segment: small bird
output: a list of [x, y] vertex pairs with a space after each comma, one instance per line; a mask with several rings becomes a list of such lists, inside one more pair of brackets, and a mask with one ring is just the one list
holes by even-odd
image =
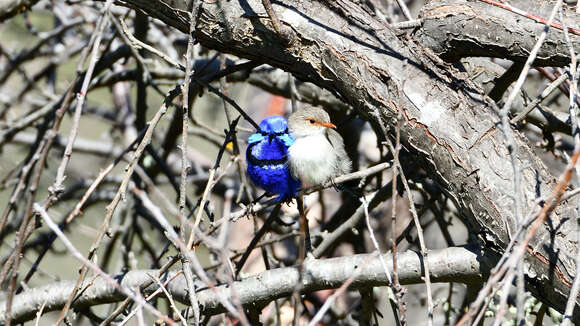
[[350, 173], [352, 164], [345, 150], [343, 140], [339, 133], [335, 130], [336, 126], [330, 122], [330, 118], [327, 112], [319, 108], [313, 107], [308, 107], [296, 111], [289, 117], [288, 122], [290, 136], [295, 139], [288, 149], [288, 153], [291, 173], [293, 177], [301, 181], [303, 185], [315, 186], [322, 185], [340, 175]]
[[264, 189], [267, 193], [278, 194], [277, 201], [290, 201], [296, 193], [301, 183], [291, 175], [288, 160], [288, 148], [294, 143], [294, 139], [288, 134], [288, 124], [286, 119], [281, 116], [270, 116], [261, 121], [258, 132], [251, 135], [248, 139], [249, 146], [246, 151], [247, 167], [247, 172], [254, 184]]

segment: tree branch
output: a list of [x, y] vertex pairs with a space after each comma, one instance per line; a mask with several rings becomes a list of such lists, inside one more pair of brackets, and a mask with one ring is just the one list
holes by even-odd
[[[479, 56], [502, 58], [524, 63], [536, 41], [535, 37], [541, 33], [545, 25], [501, 8], [479, 1], [448, 0], [431, 2], [422, 9], [421, 17], [424, 21], [422, 27], [416, 31], [415, 37], [419, 42], [428, 47], [447, 61], [454, 62], [464, 57]], [[565, 66], [571, 63], [567, 44], [562, 31], [555, 29], [549, 33], [545, 43], [538, 53], [533, 65], [540, 66]], [[549, 8], [543, 8], [542, 1], [511, 1], [512, 6], [525, 9], [538, 16], [545, 18], [549, 15]], [[580, 15], [567, 9], [565, 16], [568, 26], [578, 26]], [[571, 40], [576, 51], [580, 51], [580, 36], [572, 35]], [[494, 31], [489, 33], [483, 31]]]
[[[254, 305], [265, 304], [277, 298], [291, 295], [299, 278], [297, 267], [288, 267], [269, 270], [234, 283], [231, 287], [227, 284], [216, 286], [215, 290], [203, 288], [197, 292], [197, 297], [204, 314], [209, 315], [225, 312], [219, 297], [231, 301], [233, 292], [242, 305]], [[378, 256], [371, 253], [351, 256], [307, 261], [304, 267], [304, 292], [338, 288], [355, 273], [359, 273], [352, 283], [351, 290], [386, 285], [387, 279]], [[460, 282], [468, 284], [480, 283], [488, 275], [497, 258], [492, 252], [484, 252], [473, 246], [453, 247], [429, 252], [430, 275], [433, 282]], [[18, 323], [33, 319], [37, 311], [44, 305], [43, 313], [61, 309], [74, 286], [75, 281], [61, 281], [25, 291], [14, 297], [12, 309], [12, 320]], [[79, 309], [101, 304], [121, 301], [126, 297], [103, 279], [98, 278], [74, 300], [72, 308]], [[410, 251], [397, 254], [400, 283], [405, 284], [423, 283], [422, 262], [418, 253]], [[156, 270], [138, 270], [114, 277], [125, 288], [136, 288], [150, 281], [150, 275], [158, 275]], [[166, 290], [179, 302], [188, 304], [186, 280], [182, 274], [166, 285]], [[5, 302], [0, 302], [0, 325], [5, 321]], [[159, 288], [156, 283], [143, 290], [144, 295], [150, 294]], [[384, 254], [387, 266], [392, 265], [392, 255]], [[173, 278], [175, 272], [170, 272], [161, 281]]]

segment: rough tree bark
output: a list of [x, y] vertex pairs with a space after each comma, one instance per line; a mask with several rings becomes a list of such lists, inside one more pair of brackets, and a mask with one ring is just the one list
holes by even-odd
[[[287, 47], [275, 33], [258, 0], [202, 3], [196, 25], [195, 36], [204, 46], [253, 60], [263, 61], [292, 73], [299, 79], [309, 81], [336, 94], [368, 119], [376, 129], [388, 131], [394, 126], [399, 109], [405, 120], [401, 131], [403, 145], [421, 160], [436, 178], [442, 188], [455, 202], [473, 234], [477, 234], [483, 246], [502, 252], [509, 241], [503, 220], [507, 220], [514, 230], [517, 223], [513, 210], [513, 182], [506, 138], [498, 127], [499, 119], [493, 102], [483, 94], [480, 88], [451, 66], [434, 55], [432, 51], [403, 34], [398, 34], [355, 4], [345, 0], [331, 1], [276, 1], [274, 8], [282, 22], [295, 32], [294, 41]], [[562, 202], [530, 244], [524, 264], [528, 290], [557, 310], [563, 311], [576, 270], [574, 260], [570, 253], [576, 253], [574, 208], [571, 203]], [[504, 21], [491, 17], [497, 9], [480, 3], [456, 1], [451, 6], [460, 6], [461, 12], [448, 12], [440, 18], [451, 19], [458, 15], [473, 15], [461, 24], [471, 27], [479, 22], [472, 17], [477, 17], [488, 23], [483, 31], [510, 30], [521, 24], [527, 33], [517, 34], [520, 46], [509, 46], [514, 40], [501, 43], [484, 36], [478, 38], [479, 50], [471, 54], [525, 59], [538, 31], [544, 26], [518, 17]], [[521, 168], [522, 180], [519, 188], [523, 215], [537, 208], [536, 199], [549, 197], [556, 181], [532, 150], [523, 136], [515, 132], [516, 160]], [[123, 5], [141, 10], [184, 32], [189, 26], [187, 10], [161, 2], [145, 0], [124, 0]], [[566, 65], [565, 51], [558, 50], [564, 43], [561, 31], [552, 31], [550, 35], [558, 40], [558, 46], [547, 46], [540, 56], [539, 64]], [[425, 24], [425, 28], [450, 29], [458, 28], [451, 23], [444, 25]], [[436, 12], [435, 7], [445, 10], [449, 8], [446, 4], [432, 3], [428, 12]], [[580, 321], [580, 312], [578, 304], [574, 319]], [[575, 47], [579, 44], [577, 36], [573, 36]], [[435, 49], [433, 43], [423, 41]]]
[[[533, 35], [540, 35], [545, 25], [537, 23], [530, 19], [480, 1], [449, 1], [441, 2], [433, 1], [421, 9], [421, 16], [424, 20], [423, 28], [417, 29], [415, 36], [419, 42], [447, 60], [456, 61], [463, 57], [478, 56], [502, 58], [524, 63], [536, 41]], [[570, 64], [570, 56], [568, 47], [561, 31], [552, 31], [547, 37], [533, 64], [541, 66], [564, 66]], [[535, 1], [517, 0], [510, 1], [510, 5], [541, 17], [547, 18], [553, 5], [551, 1]], [[565, 26], [577, 26], [580, 17], [571, 10], [563, 10]], [[571, 39], [577, 52], [580, 48], [580, 36]]]

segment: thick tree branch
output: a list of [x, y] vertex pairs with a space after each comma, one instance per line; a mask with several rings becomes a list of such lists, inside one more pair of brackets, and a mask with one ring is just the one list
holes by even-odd
[[[230, 288], [227, 284], [216, 286], [215, 290], [206, 288], [197, 291], [197, 297], [204, 314], [217, 314], [225, 311], [219, 296], [231, 302], [233, 292], [243, 305], [255, 305], [266, 304], [274, 299], [291, 295], [299, 278], [297, 267], [288, 267], [269, 270], [234, 283]], [[376, 286], [387, 285], [387, 278], [378, 256], [371, 253], [351, 256], [317, 260], [311, 260], [305, 263], [303, 292], [337, 288], [355, 274], [359, 273], [351, 285], [352, 290]], [[458, 282], [473, 284], [481, 282], [489, 273], [497, 258], [492, 252], [483, 252], [472, 246], [429, 251], [428, 257], [432, 282]], [[13, 322], [22, 322], [34, 318], [37, 311], [44, 305], [44, 313], [61, 309], [74, 286], [75, 281], [62, 281], [26, 291], [14, 297], [12, 311]], [[72, 308], [79, 309], [101, 304], [122, 301], [125, 297], [110, 284], [99, 278], [92, 282], [74, 302]], [[397, 255], [400, 283], [405, 284], [423, 283], [422, 260], [419, 253], [408, 251]], [[157, 270], [139, 270], [115, 277], [124, 288], [136, 288], [151, 280], [150, 275], [157, 275]], [[179, 302], [188, 304], [187, 287], [183, 275], [179, 275], [166, 286], [167, 291]], [[0, 302], [0, 325], [5, 319], [5, 302]], [[158, 289], [154, 283], [143, 292], [148, 294]], [[384, 258], [388, 266], [392, 265], [390, 254], [385, 254]], [[175, 272], [171, 272], [163, 280], [171, 279]]]
[[[415, 37], [419, 42], [433, 50], [437, 54], [449, 61], [454, 62], [464, 57], [479, 56], [503, 58], [519, 62], [525, 62], [532, 48], [536, 41], [535, 37], [541, 33], [545, 25], [501, 8], [479, 1], [449, 0], [449, 1], [432, 1], [422, 9], [421, 15], [424, 20], [422, 27], [416, 31]], [[562, 30], [552, 29], [539, 52], [534, 64], [538, 66], [567, 66], [570, 62], [569, 52]], [[549, 15], [548, 1], [529, 1], [509, 1], [512, 5], [544, 18]], [[568, 26], [578, 26], [580, 15], [567, 9], [565, 16]], [[571, 34], [571, 40], [576, 51], [580, 51], [580, 36]]]

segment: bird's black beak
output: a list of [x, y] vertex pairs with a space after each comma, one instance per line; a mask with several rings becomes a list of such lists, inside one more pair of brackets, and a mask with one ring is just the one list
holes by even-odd
[[275, 136], [276, 135], [270, 134], [268, 135], [269, 141], [269, 143], [271, 143], [273, 139]]

